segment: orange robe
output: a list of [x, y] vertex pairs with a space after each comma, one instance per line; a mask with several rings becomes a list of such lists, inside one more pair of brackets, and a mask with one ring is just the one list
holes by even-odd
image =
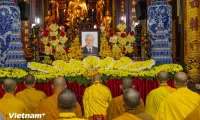
[[16, 97], [17, 98], [24, 102], [30, 110], [32, 114], [33, 112], [34, 114], [35, 109], [41, 101], [45, 99], [47, 97], [45, 93], [41, 91], [35, 90], [35, 88], [26, 88], [26, 89], [20, 92], [19, 92], [15, 95]]
[[[106, 117], [107, 119], [105, 120], [111, 120], [123, 114], [124, 112], [125, 114], [125, 109], [123, 105], [123, 101], [122, 103], [123, 99], [123, 95], [121, 95], [115, 98], [111, 101], [107, 110]], [[144, 112], [144, 103], [142, 99], [141, 98], [141, 102], [139, 112]]]
[[196, 107], [200, 105], [200, 98], [199, 94], [190, 90], [186, 87], [185, 87], [177, 89], [174, 93], [173, 93], [167, 96], [161, 104], [155, 118], [157, 120], [184, 120], [189, 113], [193, 111]]
[[132, 114], [128, 113], [125, 113], [120, 116], [112, 120], [143, 120], [139, 118]]
[[185, 120], [200, 120], [200, 106], [199, 106], [194, 110], [187, 116]]
[[174, 93], [172, 92], [176, 91], [176, 89], [169, 86], [165, 83], [163, 84], [161, 84], [159, 88], [152, 90], [148, 95], [146, 99], [146, 103], [145, 112], [146, 113], [150, 115], [154, 118], [155, 118], [157, 112], [160, 106], [160, 105], [164, 99], [165, 98], [171, 93]]
[[13, 94], [6, 93], [0, 100], [0, 110], [3, 116], [6, 120], [18, 120], [17, 118], [15, 119], [16, 118], [11, 118], [9, 117], [9, 113], [12, 113], [10, 114], [15, 113], [20, 114], [24, 113], [26, 114], [30, 114], [30, 112], [26, 105], [21, 101], [16, 98]]
[[[41, 119], [39, 120], [53, 120], [58, 119], [59, 114], [59, 110], [57, 106], [58, 105], [58, 101], [57, 98], [59, 94], [62, 90], [56, 90], [54, 94], [41, 102], [40, 103], [36, 109], [35, 108], [35, 113], [37, 114], [41, 114], [45, 113], [46, 115]], [[79, 104], [77, 104], [77, 107], [75, 111], [77, 117], [80, 118], [82, 117], [82, 113], [81, 108]]]

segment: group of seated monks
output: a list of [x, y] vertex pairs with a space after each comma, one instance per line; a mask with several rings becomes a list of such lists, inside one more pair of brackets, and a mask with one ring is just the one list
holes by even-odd
[[151, 91], [148, 95], [146, 99], [146, 105], [142, 100], [138, 91], [134, 90], [133, 80], [129, 78], [123, 79], [120, 87], [124, 94], [113, 99], [110, 90], [106, 86], [102, 84], [101, 78], [99, 74], [94, 75], [93, 78], [92, 85], [86, 88], [83, 98], [83, 108], [78, 104], [76, 96], [72, 91], [68, 89], [64, 77], [58, 77], [54, 79], [52, 87], [54, 91], [54, 95], [47, 97], [45, 93], [34, 88], [35, 84], [35, 77], [29, 74], [25, 77], [24, 82], [26, 86], [26, 89], [22, 91], [15, 94], [15, 92], [17, 85], [15, 80], [10, 78], [3, 81], [3, 89], [5, 92], [4, 96], [0, 100], [0, 120], [15, 120], [14, 118], [10, 118], [10, 114], [14, 113], [21, 114], [46, 114], [41, 118], [37, 118], [40, 120], [200, 120], [200, 82], [189, 82], [188, 79], [187, 74], [183, 72], [179, 72], [175, 74], [174, 79], [175, 88], [168, 86], [167, 82], [169, 78], [167, 72], [161, 71], [158, 76], [159, 87]]

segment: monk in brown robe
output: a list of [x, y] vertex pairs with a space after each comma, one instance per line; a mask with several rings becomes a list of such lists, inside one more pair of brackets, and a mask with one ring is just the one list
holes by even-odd
[[[107, 112], [106, 116], [107, 120], [111, 120], [123, 114], [124, 112], [125, 114], [125, 110], [122, 100], [123, 102], [123, 95], [121, 95], [115, 98], [111, 101], [107, 110]], [[122, 80], [122, 85], [120, 85], [120, 90], [121, 88], [123, 92], [130, 88], [133, 88], [133, 80], [129, 78], [126, 78]], [[137, 109], [140, 111], [138, 112], [144, 112], [144, 103], [142, 99], [140, 99], [140, 104], [139, 108], [141, 109]]]
[[112, 120], [154, 120], [152, 116], [148, 115], [149, 114], [141, 113], [139, 112], [141, 100], [140, 101], [140, 96], [139, 92], [131, 88], [129, 89], [127, 89], [123, 94], [123, 103], [125, 107], [125, 113], [118, 117]]
[[[65, 78], [63, 77], [57, 77], [59, 78], [55, 78], [55, 80], [53, 82], [53, 86], [52, 86], [54, 90], [54, 94], [41, 102], [38, 106], [35, 111], [36, 114], [41, 114], [45, 113], [46, 115], [41, 119], [39, 120], [53, 120], [58, 119], [59, 115], [59, 111], [57, 106], [58, 100], [57, 102], [58, 94], [60, 93], [67, 87], [66, 84]], [[82, 113], [80, 105], [77, 102], [77, 108], [75, 110], [76, 116], [80, 118], [82, 117]]]
[[35, 82], [35, 77], [32, 75], [30, 74], [26, 76], [25, 79], [24, 84], [25, 82], [26, 89], [22, 91], [17, 93], [16, 95], [16, 99], [17, 98], [25, 103], [30, 110], [32, 114], [33, 112], [34, 114], [35, 109], [41, 101], [45, 99], [46, 98], [47, 98], [46, 94], [44, 92], [37, 90], [34, 88], [36, 81]]
[[70, 90], [66, 89], [67, 90], [63, 90], [58, 96], [58, 104], [59, 112], [59, 116], [58, 120], [72, 120], [70, 119], [75, 120], [87, 120], [85, 119], [77, 118], [75, 113], [75, 109], [77, 105], [76, 99], [76, 95]]

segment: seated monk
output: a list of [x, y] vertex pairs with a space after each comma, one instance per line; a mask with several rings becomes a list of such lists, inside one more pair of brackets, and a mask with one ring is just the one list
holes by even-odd
[[158, 74], [158, 78], [159, 86], [158, 88], [151, 91], [148, 95], [146, 99], [146, 104], [145, 113], [146, 113], [150, 115], [154, 118], [155, 118], [155, 116], [158, 110], [161, 103], [164, 99], [165, 98], [171, 93], [172, 93], [177, 90], [171, 87], [167, 84], [168, 78], [168, 73], [166, 72], [161, 72]]
[[186, 74], [183, 72], [179, 72], [175, 74], [175, 86], [177, 89], [175, 92], [167, 96], [161, 104], [158, 111], [156, 115], [156, 120], [184, 120], [189, 113], [193, 111], [196, 107], [200, 105], [200, 98], [198, 93], [194, 92], [189, 89], [188, 90], [187, 83], [188, 79]]
[[[66, 87], [66, 82], [64, 77], [58, 77], [53, 81], [53, 85], [52, 87], [54, 91], [54, 94], [41, 102], [40, 103], [36, 109], [35, 112], [36, 114], [40, 114], [45, 113], [46, 115], [41, 119], [39, 120], [53, 120], [58, 119], [59, 111], [57, 106], [57, 102], [58, 94], [62, 92]], [[82, 113], [80, 105], [77, 102], [77, 108], [75, 110], [76, 116], [80, 118], [82, 117]]]
[[[123, 102], [123, 95], [121, 95], [115, 98], [111, 101], [107, 110], [107, 114], [106, 116], [107, 120], [111, 120], [123, 114], [124, 112], [125, 114], [125, 110], [122, 100]], [[122, 85], [120, 85], [120, 88], [123, 92], [130, 88], [133, 88], [133, 80], [129, 78], [126, 78], [122, 80]], [[142, 99], [140, 99], [140, 107], [139, 112], [144, 112], [144, 103]]]
[[63, 90], [58, 96], [58, 104], [59, 112], [59, 116], [57, 120], [87, 120], [85, 119], [77, 118], [75, 112], [75, 111], [77, 104], [76, 100], [76, 96], [71, 90], [65, 89], [67, 90]]
[[4, 119], [7, 120], [18, 120], [18, 118], [11, 118], [9, 117], [9, 113], [13, 113], [22, 114], [22, 113], [29, 114], [31, 113], [25, 104], [14, 96], [15, 91], [17, 87], [16, 81], [12, 79], [5, 79], [3, 82], [3, 89], [5, 93], [3, 97], [0, 100], [0, 110], [3, 115]]
[[25, 103], [30, 110], [32, 114], [33, 112], [34, 114], [35, 109], [41, 101], [45, 99], [47, 97], [45, 93], [41, 91], [35, 90], [34, 85], [35, 87], [36, 80], [35, 82], [35, 77], [32, 75], [30, 74], [26, 76], [25, 79], [24, 84], [25, 82], [26, 89], [20, 92], [19, 92], [15, 95], [16, 97], [17, 98]]
[[149, 114], [141, 113], [139, 112], [141, 100], [140, 101], [140, 96], [139, 92], [131, 88], [127, 89], [123, 94], [123, 103], [125, 107], [125, 113], [118, 117], [112, 120], [154, 120], [152, 116], [148, 115]]
[[109, 104], [112, 99], [112, 96], [110, 90], [106, 86], [101, 83], [101, 78], [99, 74], [97, 74], [93, 76], [93, 84], [85, 90], [83, 98], [84, 112], [85, 113], [84, 117], [88, 118], [88, 117], [96, 115], [101, 115], [105, 116], [106, 115], [106, 111]]
[[[185, 120], [200, 120], [200, 105], [192, 111], [186, 118]], [[193, 91], [198, 92], [196, 93], [200, 94], [200, 82], [196, 82], [198, 83], [190, 83], [190, 86], [187, 87], [189, 88]]]

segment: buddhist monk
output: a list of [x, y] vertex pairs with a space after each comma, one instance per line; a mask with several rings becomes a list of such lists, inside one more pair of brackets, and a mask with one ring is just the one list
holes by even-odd
[[58, 96], [58, 104], [59, 112], [59, 116], [58, 120], [71, 120], [69, 119], [78, 120], [87, 120], [85, 119], [77, 118], [75, 113], [75, 109], [77, 105], [76, 99], [76, 95], [70, 90], [66, 89], [67, 90], [63, 90]]
[[131, 88], [127, 89], [123, 94], [123, 102], [125, 109], [126, 112], [120, 116], [112, 120], [154, 120], [153, 117], [149, 115], [144, 113], [140, 113], [138, 109], [140, 109], [140, 96], [139, 92]]
[[168, 73], [166, 72], [161, 72], [158, 74], [158, 78], [159, 86], [158, 88], [151, 91], [148, 95], [146, 99], [146, 104], [145, 113], [149, 114], [150, 115], [154, 118], [155, 118], [155, 116], [158, 110], [161, 103], [164, 99], [165, 98], [171, 93], [172, 93], [177, 90], [176, 89], [171, 87], [167, 84], [168, 78]]
[[45, 93], [41, 91], [35, 90], [34, 85], [35, 87], [36, 80], [35, 82], [35, 77], [32, 75], [30, 74], [26, 76], [25, 79], [24, 84], [25, 82], [26, 89], [22, 91], [17, 93], [16, 95], [16, 99], [17, 98], [24, 102], [30, 110], [32, 112], [30, 113], [34, 113], [35, 109], [41, 101], [45, 99], [47, 97]]
[[156, 120], [184, 120], [188, 114], [194, 110], [200, 103], [200, 97], [198, 93], [196, 92], [191, 91], [187, 86], [188, 77], [187, 77], [186, 73], [182, 72], [177, 72], [179, 73], [176, 73], [174, 78], [175, 80], [175, 86], [177, 89], [175, 92], [167, 96], [161, 104], [158, 111], [156, 115]]
[[[186, 118], [185, 120], [200, 120], [200, 105], [192, 111]], [[196, 93], [200, 94], [200, 82], [195, 83], [197, 82], [193, 83], [191, 81], [190, 85], [188, 84], [189, 87], [187, 88], [189, 88], [193, 91], [198, 92]]]
[[4, 119], [9, 120], [16, 120], [19, 118], [11, 118], [9, 115], [9, 113], [13, 113], [22, 114], [22, 113], [29, 114], [30, 112], [26, 105], [21, 101], [14, 96], [15, 91], [17, 87], [16, 81], [13, 79], [8, 78], [10, 79], [5, 79], [3, 82], [3, 89], [5, 93], [3, 97], [0, 100], [0, 110], [4, 118]]
[[[58, 94], [60, 93], [67, 87], [66, 82], [64, 77], [58, 77], [54, 79], [52, 89], [53, 87], [54, 93], [54, 94], [41, 102], [40, 103], [36, 109], [35, 112], [36, 114], [40, 114], [44, 113], [47, 115], [40, 120], [53, 120], [58, 119], [59, 111], [57, 106], [58, 102], [57, 99], [58, 101], [57, 97], [58, 99]], [[76, 116], [81, 118], [82, 117], [82, 113], [80, 105], [77, 102], [77, 107], [75, 111], [76, 115]]]
[[87, 118], [94, 115], [103, 115], [105, 118], [107, 108], [111, 100], [112, 100], [112, 96], [110, 91], [109, 88], [108, 88], [102, 84], [101, 78], [99, 74], [97, 74], [93, 76], [93, 82], [91, 86], [87, 88], [86, 89], [84, 93], [83, 100], [84, 110], [85, 116], [83, 116]]
[[[123, 114], [124, 112], [125, 114], [125, 110], [122, 100], [123, 102], [123, 95], [121, 95], [115, 98], [111, 101], [107, 110], [107, 114], [106, 116], [107, 120], [111, 120]], [[122, 85], [120, 85], [120, 88], [123, 92], [130, 88], [133, 88], [133, 80], [129, 78], [126, 78], [122, 80]], [[142, 99], [139, 100], [141, 100], [140, 105], [139, 113], [140, 112], [144, 112], [144, 103]]]

